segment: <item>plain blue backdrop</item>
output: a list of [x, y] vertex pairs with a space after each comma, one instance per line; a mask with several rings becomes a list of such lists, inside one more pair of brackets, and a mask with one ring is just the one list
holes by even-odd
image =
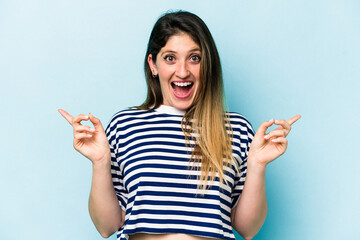
[[168, 9], [183, 9], [196, 13], [206, 22], [214, 37], [221, 57], [228, 105], [231, 110], [246, 115], [256, 130], [261, 122], [271, 119], [287, 118], [300, 113], [303, 118], [293, 125], [286, 154], [268, 166], [266, 179], [269, 210], [265, 224], [254, 239], [360, 239], [359, 217], [360, 209], [359, 117], [360, 45], [360, 2], [356, 0], [334, 0], [208, 1], [134, 1], [66, 0], [60, 1], [38, 0], [0, 0], [0, 169], [0, 239], [56, 240], [73, 239], [101, 239], [90, 219], [87, 204], [91, 181], [91, 163], [72, 148], [72, 127], [56, 112], [59, 107], [74, 115], [93, 113], [106, 125], [114, 113], [127, 107], [141, 104], [145, 98], [146, 90], [143, 69], [143, 60], [150, 31], [157, 18]]

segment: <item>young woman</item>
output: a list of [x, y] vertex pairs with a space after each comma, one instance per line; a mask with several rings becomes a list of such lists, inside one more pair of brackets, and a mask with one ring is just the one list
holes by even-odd
[[[118, 230], [118, 239], [145, 240], [193, 240], [216, 239], [235, 239], [232, 228], [246, 239], [251, 239], [260, 229], [265, 220], [267, 212], [267, 205], [265, 189], [265, 173], [267, 164], [285, 152], [287, 145], [286, 137], [293, 123], [299, 119], [300, 114], [288, 120], [272, 120], [263, 122], [255, 135], [249, 122], [239, 114], [224, 111], [223, 98], [223, 83], [219, 56], [213, 39], [205, 23], [197, 16], [188, 12], [180, 11], [163, 15], [156, 23], [151, 34], [145, 59], [145, 72], [148, 89], [147, 99], [141, 106], [121, 111], [113, 116], [105, 131], [99, 120], [90, 114], [73, 117], [63, 110], [58, 110], [74, 128], [74, 148], [91, 160], [93, 165], [93, 174], [89, 205], [90, 215], [97, 229], [103, 237], [108, 237]], [[94, 129], [84, 126], [79, 122], [89, 120], [94, 124]], [[266, 134], [266, 129], [274, 124], [279, 125], [277, 129]]]

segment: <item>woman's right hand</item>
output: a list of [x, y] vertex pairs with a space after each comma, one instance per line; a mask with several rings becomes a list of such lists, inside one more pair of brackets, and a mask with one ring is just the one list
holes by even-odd
[[[99, 119], [95, 118], [91, 113], [88, 116], [81, 114], [76, 117], [72, 116], [64, 110], [58, 109], [59, 113], [68, 121], [73, 128], [74, 138], [73, 145], [76, 150], [86, 157], [91, 160], [93, 164], [99, 163], [105, 161], [110, 162], [110, 149], [108, 141], [103, 127]], [[86, 121], [89, 120], [94, 124], [94, 129], [88, 126], [82, 125], [80, 121]]]

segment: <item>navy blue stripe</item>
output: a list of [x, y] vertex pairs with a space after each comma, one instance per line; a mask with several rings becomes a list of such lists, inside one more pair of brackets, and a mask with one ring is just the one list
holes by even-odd
[[[185, 189], [183, 190], [190, 189], [197, 189], [197, 185], [195, 184], [188, 184], [172, 182], [157, 182], [147, 181], [141, 183], [141, 186], [163, 187], [176, 188]], [[218, 188], [220, 187], [218, 186], [211, 185], [210, 188], [212, 190], [219, 191], [228, 196], [232, 195], [231, 194], [231, 193], [222, 188]], [[145, 173], [141, 173], [141, 176], [154, 176], [153, 173], [148, 173], [150, 174]], [[136, 190], [136, 188], [138, 187], [134, 186], [129, 189], [129, 192], [132, 192], [132, 190]], [[160, 175], [155, 175], [158, 176], [162, 176]]]
[[[190, 168], [190, 166], [174, 165], [163, 164], [155, 163], [144, 163], [134, 166], [126, 171], [125, 170], [125, 174], [127, 174], [133, 171], [143, 168], [154, 168], [165, 169], [184, 170], [189, 170]], [[181, 174], [177, 174], [176, 177], [178, 178], [185, 179], [188, 177], [186, 177]], [[199, 167], [196, 167], [194, 172], [196, 173], [198, 168]], [[192, 179], [196, 179], [196, 177], [194, 178], [190, 178]], [[144, 162], [143, 160], [142, 162]]]
[[[174, 147], [181, 147], [185, 148], [186, 146], [186, 144], [184, 143], [173, 142], [163, 141], [155, 141], [151, 139], [151, 141], [150, 142], [150, 138], [148, 142], [143, 142], [139, 143], [127, 148], [126, 151], [131, 151], [135, 149], [140, 148], [141, 149], [142, 147], [156, 145], [164, 145], [165, 147], [169, 146]], [[149, 136], [145, 137], [148, 138], [149, 138]], [[153, 136], [150, 137], [153, 138]], [[190, 153], [191, 155], [191, 152]]]
[[[184, 150], [177, 150], [166, 148], [167, 149], [161, 148], [149, 148], [151, 149], [147, 149], [139, 150], [131, 154], [127, 155], [127, 158], [131, 158], [137, 155], [139, 155], [145, 153], [163, 153], [176, 154], [180, 154], [184, 155], [188, 154], [188, 152]], [[157, 157], [159, 156], [153, 155], [152, 158]], [[122, 154], [123, 153], [119, 153], [120, 157]], [[186, 159], [184, 160], [188, 161], [190, 160]]]
[[220, 210], [223, 214], [228, 215], [229, 213], [218, 205], [214, 204], [203, 203], [199, 202], [194, 202], [188, 203], [190, 202], [171, 201], [165, 201], [155, 200], [157, 201], [149, 200], [139, 200], [134, 203], [134, 206], [145, 205], [150, 205], [167, 206], [180, 207], [178, 206], [197, 208], [203, 208], [205, 212], [207, 208], [208, 209], [216, 209]]
[[118, 199], [118, 201], [120, 201], [122, 207], [123, 205], [126, 209], [126, 203], [122, 197], [118, 195], [116, 195]]
[[[127, 165], [129, 165], [137, 161], [152, 160], [162, 160], [171, 161], [180, 162], [184, 162], [184, 158], [169, 156], [146, 156], [144, 157], [139, 157], [135, 159], [129, 160], [126, 161], [124, 168], [126, 169]], [[188, 162], [188, 161], [189, 160], [185, 161]]]
[[[132, 211], [132, 215], [145, 214], [164, 215], [181, 215], [197, 217], [211, 218], [216, 219], [218, 218], [218, 214], [207, 213], [203, 212], [193, 212], [181, 210], [158, 210], [144, 209], [140, 209], [138, 210], [134, 210]], [[221, 218], [224, 223], [231, 226], [231, 222]]]
[[[181, 192], [183, 193], [175, 192], [169, 192], [151, 191], [138, 191], [137, 194], [137, 196], [162, 196], [177, 197], [181, 197], [192, 198], [200, 201], [203, 199], [208, 199], [217, 200], [221, 203], [228, 207], [231, 207], [231, 204], [222, 198], [218, 195], [214, 195], [208, 194], [203, 195], [191, 193], [187, 193]], [[231, 197], [231, 194], [229, 194], [228, 197]]]

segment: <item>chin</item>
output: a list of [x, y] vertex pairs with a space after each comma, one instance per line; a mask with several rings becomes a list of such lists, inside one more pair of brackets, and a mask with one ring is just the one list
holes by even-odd
[[192, 102], [176, 102], [178, 103], [174, 103], [173, 106], [174, 107], [181, 110], [187, 110], [192, 104]]

